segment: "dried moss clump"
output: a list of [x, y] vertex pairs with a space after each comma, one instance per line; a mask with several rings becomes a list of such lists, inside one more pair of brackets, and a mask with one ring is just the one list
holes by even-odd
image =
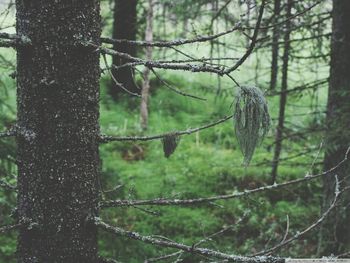
[[244, 157], [244, 165], [249, 165], [256, 148], [262, 141], [268, 132], [270, 127], [270, 117], [266, 100], [261, 90], [256, 87], [241, 87], [240, 91], [237, 95], [234, 105], [234, 121], [235, 133], [241, 150]]
[[168, 134], [162, 139], [163, 147], [164, 154], [166, 158], [168, 158], [173, 154], [177, 147], [180, 141], [180, 137], [178, 135], [174, 134]]

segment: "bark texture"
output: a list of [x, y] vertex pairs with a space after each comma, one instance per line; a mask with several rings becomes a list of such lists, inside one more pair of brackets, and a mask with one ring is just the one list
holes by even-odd
[[[331, 50], [331, 59], [330, 82], [328, 98], [327, 115], [326, 151], [323, 168], [327, 170], [337, 165], [344, 157], [346, 151], [350, 144], [350, 76], [349, 72], [350, 66], [350, 1], [346, 0], [333, 0], [333, 18]], [[344, 253], [350, 250], [350, 195], [346, 192], [341, 203], [336, 210], [323, 225], [320, 232], [319, 255], [339, 254]], [[333, 175], [324, 178], [324, 191], [323, 210], [325, 210], [334, 199], [335, 179]], [[340, 180], [349, 175], [350, 169], [350, 165], [348, 164], [335, 172]], [[349, 177], [343, 185], [350, 185]]]
[[[113, 39], [121, 39], [136, 40], [137, 27], [137, 0], [115, 0], [114, 14], [113, 35]], [[135, 71], [131, 68], [124, 68], [117, 70], [113, 68], [112, 73], [117, 81], [122, 84], [125, 88], [134, 93], [140, 93], [140, 91], [135, 84], [133, 75]], [[125, 43], [116, 43], [113, 48], [113, 49], [130, 55], [136, 57], [136, 45], [129, 45]], [[113, 83], [110, 87], [109, 92], [113, 99], [117, 100], [121, 93], [122, 94], [126, 92], [120, 88]], [[123, 65], [128, 62], [128, 60], [115, 56], [113, 58], [113, 64], [117, 66]]]
[[18, 262], [97, 262], [97, 234], [96, 227], [88, 223], [86, 218], [97, 214], [99, 160], [97, 136], [99, 132], [99, 64], [99, 53], [80, 45], [80, 41], [92, 41], [98, 44], [100, 36], [99, 0], [17, 0], [17, 34], [29, 37], [32, 41], [32, 46], [18, 49], [18, 80], [17, 84], [18, 106], [18, 168], [19, 172], [18, 185], [18, 219], [31, 222], [30, 227], [21, 228], [18, 239]]

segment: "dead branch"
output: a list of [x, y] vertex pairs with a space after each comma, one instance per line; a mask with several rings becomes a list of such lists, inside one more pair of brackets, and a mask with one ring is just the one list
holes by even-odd
[[[208, 236], [194, 244], [193, 246], [196, 247], [204, 243], [209, 241], [213, 238], [223, 234], [228, 231], [233, 229], [247, 219], [249, 212], [247, 212], [233, 225], [226, 227]], [[184, 253], [181, 249], [180, 251], [173, 253], [165, 255], [156, 258], [146, 259], [144, 263], [158, 262], [159, 261], [178, 256]]]
[[203, 101], [207, 101], [205, 100], [207, 99], [199, 97], [194, 95], [188, 94], [177, 89], [172, 86], [160, 77], [158, 73], [153, 69], [151, 68], [152, 73], [155, 75], [160, 82], [172, 91], [176, 93], [185, 97], [188, 97]]
[[10, 184], [4, 180], [1, 179], [0, 182], [0, 187], [6, 190], [13, 191], [17, 191], [17, 186]]
[[283, 183], [264, 186], [257, 188], [240, 192], [224, 195], [192, 199], [162, 199], [140, 200], [116, 200], [100, 202], [100, 208], [117, 207], [125, 207], [145, 205], [169, 206], [173, 205], [178, 206], [192, 206], [192, 205], [208, 203], [221, 200], [226, 200], [248, 196], [252, 194], [257, 193], [264, 192], [269, 190], [273, 190], [288, 186], [303, 183], [318, 178], [329, 175], [345, 164], [348, 160], [350, 150], [349, 146], [345, 155], [344, 159], [340, 162], [334, 167], [324, 172], [314, 175], [308, 175], [302, 178], [289, 181]]
[[143, 41], [135, 41], [123, 39], [115, 39], [103, 37], [101, 40], [104, 43], [111, 44], [122, 43], [126, 43], [130, 45], [135, 45], [145, 47], [171, 47], [183, 45], [188, 44], [204, 42], [210, 41], [231, 33], [240, 29], [241, 29], [241, 25], [238, 22], [235, 26], [228, 30], [214, 35], [204, 36], [199, 36], [195, 38], [191, 39], [179, 39], [171, 41], [159, 41], [155, 42]]
[[300, 238], [306, 234], [310, 232], [322, 223], [336, 206], [340, 198], [341, 194], [342, 194], [347, 190], [350, 188], [346, 188], [341, 191], [339, 189], [340, 187], [338, 179], [336, 175], [335, 174], [336, 180], [335, 193], [335, 197], [332, 203], [328, 209], [312, 224], [296, 234], [292, 237], [288, 239], [269, 249], [253, 254], [252, 256], [266, 255], [270, 255], [274, 252], [278, 250], [296, 240]]
[[225, 122], [233, 117], [233, 115], [231, 115], [223, 118], [217, 121], [197, 128], [184, 130], [185, 131], [178, 131], [170, 132], [162, 134], [149, 136], [143, 136], [139, 137], [135, 136], [121, 137], [112, 136], [104, 135], [100, 135], [99, 140], [100, 138], [100, 143], [107, 143], [117, 141], [150, 141], [155, 140], [162, 139], [170, 135], [170, 134], [174, 136], [180, 136], [189, 135], [215, 126]]
[[257, 21], [251, 41], [250, 45], [246, 52], [238, 62], [233, 66], [225, 70], [224, 74], [228, 74], [234, 71], [240, 67], [243, 64], [253, 51], [257, 42], [258, 35], [263, 16], [266, 3], [266, 0], [263, 0], [259, 10], [259, 13]]
[[102, 54], [106, 68], [111, 78], [117, 87], [121, 88], [123, 90], [129, 94], [129, 95], [137, 97], [140, 97], [140, 95], [136, 93], [134, 93], [130, 91], [126, 88], [125, 88], [123, 84], [119, 83], [115, 77], [108, 64], [105, 54]]
[[16, 48], [19, 46], [26, 46], [31, 45], [31, 41], [28, 37], [24, 36], [20, 36], [13, 34], [4, 33], [0, 33], [0, 47], [10, 48], [8, 47]]
[[20, 224], [9, 225], [1, 227], [0, 228], [0, 234], [3, 234], [13, 230], [16, 230], [24, 224], [18, 223]]
[[0, 139], [3, 138], [13, 137], [16, 136], [16, 131], [14, 129], [10, 129], [4, 132], [1, 132], [0, 135]]
[[237, 255], [227, 254], [217, 251], [205, 248], [200, 248], [193, 246], [187, 245], [166, 239], [155, 238], [151, 236], [144, 236], [136, 232], [125, 230], [121, 228], [109, 225], [101, 220], [100, 218], [96, 217], [94, 220], [95, 225], [108, 232], [119, 236], [144, 242], [155, 246], [169, 248], [173, 248], [181, 250], [188, 253], [200, 255], [208, 257], [223, 259], [227, 259], [233, 262], [254, 263], [271, 263], [284, 262], [284, 259], [273, 257], [257, 256], [259, 257], [246, 257]]

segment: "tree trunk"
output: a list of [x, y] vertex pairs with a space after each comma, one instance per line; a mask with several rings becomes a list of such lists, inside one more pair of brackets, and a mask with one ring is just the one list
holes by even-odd
[[[272, 183], [275, 183], [277, 175], [280, 156], [282, 148], [283, 133], [284, 127], [285, 116], [285, 112], [287, 100], [288, 78], [289, 57], [290, 47], [290, 43], [291, 23], [290, 19], [286, 23], [285, 27], [284, 44], [283, 63], [282, 70], [282, 80], [280, 100], [279, 111], [278, 123], [275, 140], [276, 143], [275, 148], [274, 156], [272, 166], [272, 174], [271, 172], [272, 179]], [[293, 0], [288, 0], [286, 7], [286, 17], [290, 18], [293, 4]]]
[[[279, 42], [279, 26], [275, 26], [273, 29], [272, 46], [272, 50], [271, 71], [270, 90], [275, 90], [277, 82], [278, 72], [278, 65], [279, 49], [279, 45], [278, 40]], [[274, 17], [273, 22], [276, 24], [278, 22], [278, 18], [280, 15], [281, 4], [281, 0], [275, 0], [274, 3]]]
[[[115, 0], [114, 14], [113, 35], [113, 39], [119, 39], [136, 40], [136, 36], [137, 30], [136, 31], [137, 20], [137, 0]], [[117, 81], [122, 84], [125, 88], [134, 93], [140, 94], [140, 91], [135, 84], [134, 79], [134, 70], [131, 68], [124, 68], [117, 70], [113, 68], [112, 73]], [[116, 50], [120, 52], [126, 53], [132, 56], [136, 56], [136, 46], [123, 43], [116, 43], [112, 49]], [[117, 87], [113, 82], [109, 88], [109, 92], [112, 97], [116, 100], [119, 96], [125, 92], [118, 85]], [[117, 66], [123, 65], [128, 62], [127, 60], [116, 56], [113, 56], [113, 64]]]
[[[141, 121], [141, 127], [143, 130], [147, 130], [148, 126], [148, 107], [150, 84], [150, 69], [146, 66], [145, 69], [143, 73], [143, 79], [144, 79], [142, 88], [141, 101], [141, 107], [140, 111]], [[151, 42], [153, 41], [153, 0], [148, 0], [149, 7], [147, 15], [147, 23], [145, 36], [145, 40]], [[152, 60], [153, 47], [146, 47], [146, 54], [147, 60]]]
[[[350, 76], [349, 72], [350, 66], [350, 51], [349, 47], [350, 37], [350, 1], [346, 0], [333, 0], [333, 33], [331, 45], [331, 60], [330, 81], [326, 121], [327, 125], [326, 138], [326, 152], [324, 162], [324, 169], [327, 170], [337, 165], [343, 159], [350, 142]], [[320, 232], [319, 253], [321, 255], [339, 254], [347, 252], [350, 248], [350, 196], [348, 192], [343, 197], [342, 202], [323, 224]], [[335, 185], [334, 173], [324, 178], [324, 191], [323, 210], [327, 208], [334, 199]], [[348, 164], [335, 171], [340, 181], [346, 176], [349, 176], [350, 169], [350, 165]], [[349, 186], [350, 182], [348, 178], [344, 184]]]
[[29, 37], [32, 42], [32, 46], [18, 48], [17, 63], [18, 80], [17, 84], [18, 120], [18, 202], [17, 206], [19, 220], [30, 223], [30, 227], [21, 227], [18, 239], [18, 262], [97, 262], [97, 232], [96, 227], [88, 223], [86, 218], [97, 215], [99, 159], [97, 134], [99, 134], [99, 81], [100, 73], [98, 52], [80, 45], [81, 41], [91, 41], [99, 45], [100, 27], [99, 0], [64, 0], [60, 1], [26, 0], [17, 0], [17, 34]]

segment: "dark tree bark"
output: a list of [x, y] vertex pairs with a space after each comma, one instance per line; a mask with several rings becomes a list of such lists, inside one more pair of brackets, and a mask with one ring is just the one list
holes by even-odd
[[99, 44], [100, 26], [99, 0], [17, 0], [17, 34], [29, 37], [32, 42], [32, 46], [18, 48], [18, 63], [17, 67], [18, 77], [17, 87], [18, 103], [18, 133], [17, 137], [18, 151], [18, 219], [30, 223], [30, 227], [21, 227], [18, 239], [18, 262], [97, 262], [97, 228], [89, 223], [86, 218], [97, 215], [99, 159], [97, 135], [99, 134], [99, 66], [99, 53], [80, 45], [80, 41], [92, 41]]
[[[276, 88], [278, 73], [278, 68], [279, 48], [279, 30], [280, 30], [278, 26], [277, 26], [273, 28], [272, 45], [272, 53], [271, 68], [271, 72], [270, 89], [273, 90]], [[274, 3], [274, 18], [273, 20], [275, 24], [277, 23], [278, 19], [276, 19], [280, 16], [281, 6], [281, 0], [275, 0]]]
[[[346, 151], [350, 144], [350, 76], [349, 72], [350, 66], [350, 1], [346, 0], [333, 0], [333, 31], [331, 45], [331, 61], [330, 80], [326, 121], [327, 125], [326, 138], [326, 151], [323, 168], [327, 170], [337, 165], [344, 157]], [[319, 253], [321, 255], [339, 254], [347, 252], [350, 248], [350, 194], [343, 195], [343, 200], [336, 210], [323, 225], [320, 232]], [[335, 179], [334, 174], [324, 178], [324, 191], [323, 210], [327, 208], [334, 199]], [[340, 181], [350, 174], [350, 165], [349, 164], [336, 171]], [[350, 186], [349, 177], [344, 184]]]
[[[279, 160], [282, 148], [282, 140], [284, 127], [285, 117], [285, 112], [287, 100], [288, 80], [289, 57], [290, 47], [291, 22], [292, 20], [287, 20], [285, 25], [284, 44], [283, 58], [282, 75], [282, 80], [280, 100], [279, 111], [278, 123], [275, 140], [276, 142], [271, 174], [272, 178], [272, 183], [276, 182], [277, 173], [278, 171]], [[286, 9], [286, 17], [290, 19], [293, 4], [293, 0], [287, 0]]]
[[[115, 0], [114, 14], [113, 35], [113, 39], [121, 39], [136, 40], [137, 27], [137, 0]], [[117, 81], [122, 84], [125, 88], [134, 93], [140, 94], [140, 91], [135, 84], [133, 76], [134, 72], [132, 68], [124, 68], [117, 70], [113, 68], [112, 73]], [[136, 46], [123, 43], [116, 43], [112, 49], [116, 50], [120, 52], [126, 53], [132, 56], [136, 56]], [[119, 87], [112, 83], [109, 90], [110, 95], [116, 100], [119, 96], [125, 92]], [[123, 65], [128, 62], [126, 59], [120, 58], [114, 55], [113, 60], [113, 64], [117, 66]]]

